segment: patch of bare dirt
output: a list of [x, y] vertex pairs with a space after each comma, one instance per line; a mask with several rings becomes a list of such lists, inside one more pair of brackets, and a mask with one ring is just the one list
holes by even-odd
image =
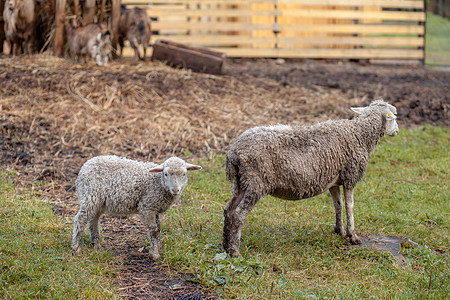
[[[23, 184], [35, 188], [33, 181], [43, 181], [53, 183], [41, 192], [58, 206], [60, 213], [72, 216], [78, 207], [73, 184], [79, 169], [88, 158], [103, 154], [114, 154], [135, 159], [160, 162], [172, 154], [191, 159], [225, 153], [230, 142], [247, 128], [258, 125], [284, 123], [304, 124], [330, 119], [353, 117], [349, 107], [367, 105], [372, 99], [383, 98], [397, 106], [400, 126], [411, 126], [428, 124], [449, 126], [450, 73], [419, 66], [366, 65], [347, 62], [290, 61], [278, 66], [274, 60], [228, 60], [225, 75], [215, 76], [170, 68], [159, 62], [148, 62], [131, 66], [129, 60], [118, 60], [103, 68], [92, 65], [79, 65], [70, 60], [43, 55], [28, 57], [0, 57], [0, 161], [2, 166], [16, 169]], [[123, 265], [118, 267], [120, 271], [120, 293], [128, 298], [169, 299], [212, 299], [217, 297], [214, 292], [188, 281], [190, 274], [180, 274], [162, 264], [157, 264], [146, 258], [145, 249], [141, 251], [145, 234], [144, 230], [129, 229], [130, 219], [104, 218], [102, 224], [105, 231], [104, 244], [122, 258]]]

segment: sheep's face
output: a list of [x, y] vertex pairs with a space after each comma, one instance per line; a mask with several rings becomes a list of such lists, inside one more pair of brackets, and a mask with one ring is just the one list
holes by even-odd
[[396, 118], [397, 111], [394, 106], [387, 103], [382, 100], [377, 100], [372, 102], [370, 106], [364, 107], [352, 107], [351, 109], [355, 112], [359, 114], [363, 114], [367, 111], [373, 106], [381, 107], [381, 111], [377, 109], [377, 114], [381, 112], [386, 121], [385, 131], [384, 133], [388, 135], [393, 136], [397, 135], [399, 130], [398, 125], [396, 121], [397, 117]]
[[387, 112], [385, 117], [386, 119], [386, 127], [385, 134], [392, 136], [393, 136], [397, 135], [399, 130], [398, 125], [396, 121], [396, 116], [393, 112], [389, 111], [390, 112]]
[[17, 0], [9, 0], [5, 3], [5, 8], [6, 6], [9, 10], [13, 11], [12, 10], [18, 6], [19, 1]]
[[188, 180], [187, 171], [195, 170], [199, 170], [203, 167], [197, 165], [193, 165], [188, 163], [181, 159], [176, 157], [172, 157], [167, 160], [162, 164], [150, 170], [150, 172], [161, 172], [161, 180], [163, 185], [171, 194], [175, 196], [179, 195], [187, 184]]

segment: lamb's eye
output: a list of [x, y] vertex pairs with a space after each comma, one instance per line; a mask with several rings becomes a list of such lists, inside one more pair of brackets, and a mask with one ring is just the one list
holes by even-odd
[[167, 178], [168, 174], [166, 173], [164, 173]]

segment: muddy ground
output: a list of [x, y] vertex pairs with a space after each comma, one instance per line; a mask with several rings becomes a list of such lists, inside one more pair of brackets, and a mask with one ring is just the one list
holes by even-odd
[[[225, 153], [230, 142], [246, 128], [263, 124], [291, 123], [303, 124], [330, 119], [353, 117], [349, 107], [368, 105], [372, 99], [383, 98], [397, 107], [399, 127], [421, 126], [426, 124], [449, 126], [450, 90], [450, 72], [414, 65], [378, 65], [356, 62], [297, 60], [279, 64], [274, 60], [227, 60], [224, 76], [217, 76], [170, 68], [159, 62], [147, 62], [132, 66], [130, 60], [122, 59], [101, 69], [93, 64], [79, 65], [70, 60], [40, 55], [31, 57], [0, 57], [0, 162], [3, 168], [14, 168], [19, 174], [20, 184], [36, 189], [35, 180], [50, 183], [42, 192], [42, 197], [55, 204], [55, 213], [72, 217], [78, 207], [73, 185], [78, 169], [90, 157], [102, 154], [113, 154], [158, 162], [171, 155], [188, 156], [190, 160], [206, 156]], [[120, 294], [126, 298], [171, 299], [204, 299], [217, 297], [214, 292], [188, 281], [190, 274], [180, 274], [165, 265], [150, 261], [141, 250], [144, 234], [138, 217], [124, 218], [105, 217], [102, 222], [105, 246], [122, 258], [118, 285]]]

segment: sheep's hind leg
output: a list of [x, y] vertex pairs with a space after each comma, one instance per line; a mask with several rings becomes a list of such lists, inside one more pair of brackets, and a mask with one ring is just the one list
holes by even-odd
[[90, 240], [92, 244], [93, 244], [95, 248], [99, 248], [100, 246], [99, 224], [99, 219], [101, 215], [101, 213], [99, 212], [92, 217], [88, 222], [88, 226], [90, 235]]
[[336, 224], [334, 229], [335, 233], [339, 234], [340, 235], [344, 238], [345, 238], [345, 231], [343, 223], [343, 218], [342, 214], [343, 208], [343, 200], [342, 200], [339, 186], [334, 186], [329, 189], [333, 202], [333, 203], [335, 210]]
[[353, 211], [354, 207], [353, 190], [353, 188], [345, 188], [344, 186], [344, 193], [346, 209], [347, 219], [347, 234], [350, 238], [350, 242], [353, 244], [361, 244], [362, 242], [358, 236], [357, 235], [355, 230], [354, 219]]
[[256, 194], [244, 191], [241, 190], [237, 195], [232, 197], [230, 201], [227, 205], [224, 210], [224, 217], [223, 240], [223, 246], [227, 253], [231, 256], [235, 257], [240, 256], [239, 248], [240, 244], [241, 233], [241, 229], [248, 214], [260, 198]]
[[160, 238], [160, 226], [159, 215], [155, 212], [147, 212], [142, 214], [144, 224], [147, 228], [148, 233], [149, 237], [149, 251], [150, 257], [154, 260], [160, 260], [160, 252], [162, 245]]

